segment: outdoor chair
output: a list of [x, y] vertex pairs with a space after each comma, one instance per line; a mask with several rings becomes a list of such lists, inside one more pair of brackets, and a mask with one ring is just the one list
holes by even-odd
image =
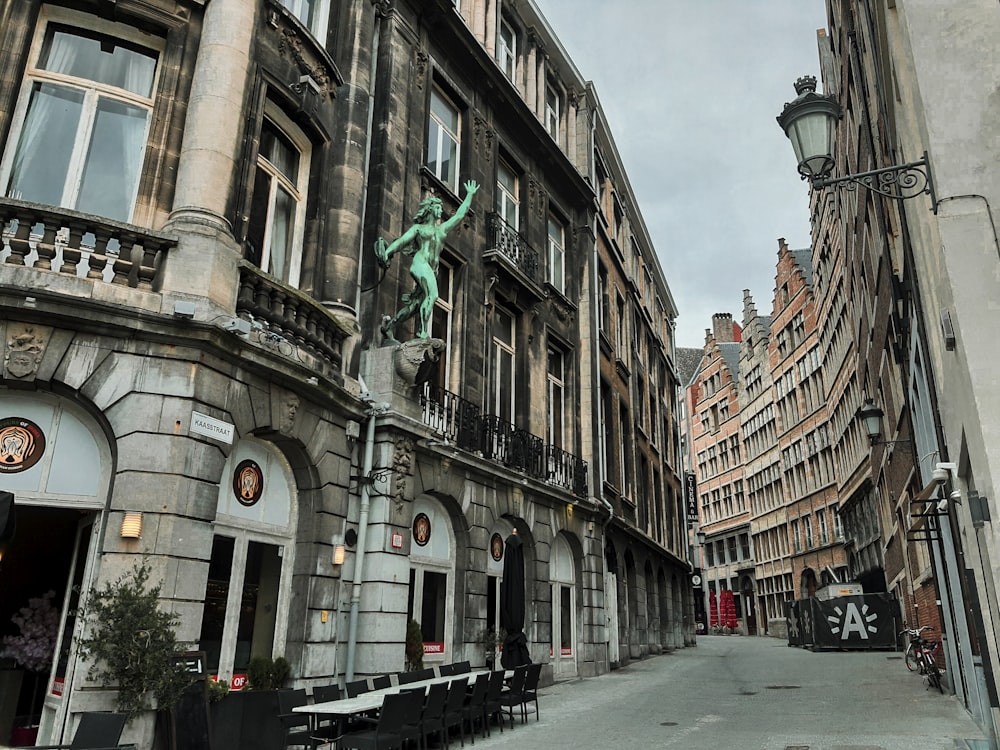
[[[526, 666], [519, 666], [514, 669], [508, 688], [501, 693], [499, 701], [501, 706], [506, 709], [510, 718], [511, 728], [513, 728], [514, 720], [514, 707], [521, 709], [522, 719], [523, 724], [526, 720], [523, 709], [524, 695], [524, 690], [528, 667]], [[501, 726], [502, 724], [502, 710], [501, 712]]]
[[128, 718], [124, 714], [95, 712], [84, 712], [81, 716], [75, 731], [73, 739], [70, 744], [34, 746], [48, 750], [112, 750], [120, 748], [134, 748], [134, 745], [119, 745], [119, 741]]
[[[467, 698], [464, 709], [464, 717], [469, 725], [472, 744], [474, 744], [476, 721], [483, 721], [483, 711], [491, 674], [484, 672], [478, 676]], [[487, 735], [486, 726], [483, 722], [483, 738]]]
[[426, 694], [425, 689], [419, 688], [405, 689], [400, 693], [412, 697], [412, 702], [405, 705], [400, 732], [404, 742], [411, 741], [421, 748], [421, 720]]
[[351, 748], [358, 750], [392, 750], [402, 748], [403, 740], [402, 730], [404, 721], [414, 705], [420, 708], [422, 704], [418, 693], [402, 693], [385, 695], [378, 721], [372, 729], [346, 733], [338, 741], [338, 747], [344, 750]]
[[295, 689], [293, 690], [280, 690], [277, 695], [278, 703], [278, 718], [282, 726], [283, 747], [298, 746], [304, 746], [312, 748], [317, 744], [313, 737], [310, 715], [305, 713], [293, 713], [292, 708], [307, 705], [307, 697], [305, 689]]
[[504, 670], [498, 670], [489, 673], [488, 687], [483, 706], [483, 719], [487, 737], [491, 734], [489, 723], [494, 715], [499, 717], [499, 725], [501, 733], [503, 732], [503, 706], [501, 700], [501, 695], [504, 685]]
[[471, 672], [471, 663], [468, 661], [463, 661], [452, 664], [454, 670], [453, 674], [466, 674]]
[[372, 686], [374, 690], [386, 689], [392, 686], [390, 675], [381, 675], [376, 677], [372, 678]]
[[397, 673], [397, 684], [400, 685], [409, 684], [420, 679], [418, 671], [405, 671]]
[[345, 690], [349, 698], [358, 697], [356, 696], [372, 691], [367, 678], [350, 682], [345, 685]]
[[[343, 722], [332, 717], [317, 714], [314, 719], [311, 737], [314, 745], [332, 744], [344, 731]], [[335, 684], [330, 685], [316, 686], [313, 690], [313, 704], [324, 703], [341, 699], [341, 688]]]
[[538, 694], [538, 688], [542, 666], [542, 663], [534, 663], [528, 666], [525, 681], [524, 688], [522, 692], [522, 716], [525, 721], [530, 702], [534, 702], [534, 711], [536, 714], [536, 721], [539, 721]]
[[455, 669], [456, 665], [453, 663], [449, 664], [443, 664], [438, 667], [439, 676], [451, 676], [456, 674]]
[[442, 720], [444, 743], [446, 750], [450, 743], [450, 732], [456, 725], [459, 729], [462, 748], [464, 745], [464, 737], [466, 688], [467, 684], [464, 679], [456, 679], [448, 683], [448, 693]]
[[427, 739], [430, 734], [439, 733], [442, 737], [445, 733], [443, 722], [445, 708], [449, 692], [449, 685], [445, 682], [440, 682], [429, 686], [427, 692], [420, 721], [421, 745], [424, 749], [428, 746]]

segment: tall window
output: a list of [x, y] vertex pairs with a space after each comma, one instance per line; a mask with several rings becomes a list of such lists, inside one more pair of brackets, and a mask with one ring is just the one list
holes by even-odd
[[329, 16], [329, 0], [279, 0], [283, 5], [305, 25], [317, 40], [325, 44], [326, 40], [327, 24]]
[[493, 365], [494, 415], [513, 424], [515, 411], [514, 382], [515, 343], [514, 336], [514, 317], [502, 308], [496, 308], [493, 318]]
[[308, 172], [308, 147], [303, 136], [279, 110], [268, 106], [267, 115], [263, 121], [252, 197], [245, 252], [247, 258], [268, 273], [293, 286], [298, 286], [301, 264], [301, 253], [304, 230], [304, 212]]
[[558, 349], [550, 345], [548, 349], [547, 374], [548, 408], [547, 440], [548, 444], [561, 449], [564, 445], [564, 415], [565, 411], [564, 396], [565, 392], [564, 377], [564, 354]]
[[519, 227], [518, 179], [516, 174], [502, 159], [497, 166], [497, 177], [496, 210], [499, 216], [516, 231]]
[[441, 258], [437, 274], [438, 296], [435, 302], [430, 325], [429, 335], [434, 338], [440, 339], [445, 342], [445, 347], [438, 361], [438, 377], [437, 384], [441, 389], [450, 390], [450, 372], [452, 360], [452, 329], [454, 305], [455, 268], [448, 260]]
[[819, 532], [820, 544], [823, 545], [827, 544], [829, 540], [826, 509], [819, 509], [817, 512], [817, 516], [819, 527]]
[[435, 88], [431, 92], [426, 164], [432, 173], [456, 193], [458, 192], [458, 176], [460, 149], [460, 130], [461, 118], [459, 110], [444, 95], [441, 91]]
[[13, 138], [18, 145], [8, 153], [1, 170], [5, 196], [70, 209], [121, 221], [131, 220], [139, 181], [153, 101], [157, 68], [157, 52], [128, 40], [80, 28], [71, 28], [51, 21], [44, 25], [37, 53], [29, 65], [20, 101], [17, 105]]
[[499, 42], [497, 48], [498, 63], [508, 79], [512, 81], [516, 81], [517, 53], [517, 35], [514, 28], [507, 19], [503, 18], [500, 23], [499, 36]]
[[550, 215], [548, 219], [548, 236], [549, 282], [561, 293], [565, 293], [565, 229], [562, 223]]
[[805, 548], [808, 549], [812, 548], [814, 543], [813, 536], [813, 530], [811, 522], [811, 516], [808, 514], [802, 517], [802, 524], [805, 537]]
[[561, 98], [558, 90], [553, 82], [549, 81], [546, 86], [545, 103], [545, 126], [550, 135], [555, 139], [557, 143], [560, 141], [559, 131], [560, 127], [561, 107]]

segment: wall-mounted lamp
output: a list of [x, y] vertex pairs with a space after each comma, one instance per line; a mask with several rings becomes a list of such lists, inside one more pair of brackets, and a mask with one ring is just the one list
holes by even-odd
[[346, 556], [346, 545], [342, 534], [334, 539], [333, 554], [332, 564], [336, 566], [340, 566], [344, 564]]
[[842, 116], [842, 108], [833, 96], [816, 93], [816, 77], [804, 76], [795, 81], [796, 99], [785, 105], [777, 120], [791, 142], [798, 162], [798, 170], [803, 179], [810, 180], [814, 190], [829, 186], [842, 187], [853, 192], [859, 185], [887, 197], [901, 200], [925, 194], [930, 196], [933, 211], [937, 214], [937, 204], [927, 152], [918, 161], [832, 179], [828, 178], [835, 166], [834, 151], [834, 139], [837, 123]]
[[873, 400], [868, 398], [856, 414], [861, 420], [871, 445], [879, 445], [901, 443], [912, 444], [911, 440], [904, 439], [889, 441], [882, 441], [878, 439], [882, 432], [882, 419], [885, 413], [879, 407], [874, 404]]
[[194, 319], [196, 312], [196, 308], [193, 302], [181, 300], [174, 303], [173, 315], [178, 318], [189, 319]]
[[698, 531], [695, 535], [696, 542], [699, 547], [704, 547], [706, 542], [706, 534], [702, 531]]
[[141, 538], [142, 528], [142, 512], [126, 512], [123, 518], [120, 531], [121, 538], [130, 539], [136, 539]]

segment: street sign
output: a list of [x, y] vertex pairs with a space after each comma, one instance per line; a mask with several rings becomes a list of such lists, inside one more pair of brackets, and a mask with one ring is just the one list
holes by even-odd
[[685, 493], [686, 513], [688, 528], [692, 527], [697, 524], [698, 516], [697, 491], [696, 476], [693, 472], [685, 472]]
[[232, 444], [234, 436], [234, 425], [193, 410], [190, 426], [190, 432], [219, 440], [228, 444]]

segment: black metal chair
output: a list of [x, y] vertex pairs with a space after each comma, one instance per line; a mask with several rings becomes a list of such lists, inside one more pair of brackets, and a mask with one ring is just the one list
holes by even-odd
[[451, 665], [454, 669], [453, 674], [468, 674], [471, 670], [471, 663], [468, 661], [463, 661], [461, 662], [457, 662]]
[[450, 743], [450, 731], [457, 726], [460, 732], [461, 746], [464, 747], [465, 706], [467, 682], [463, 679], [456, 679], [448, 683], [448, 694], [442, 721], [444, 742], [446, 750]]
[[420, 679], [418, 671], [405, 671], [397, 673], [397, 684], [402, 685], [409, 684]]
[[477, 677], [467, 697], [464, 708], [464, 719], [468, 722], [473, 745], [475, 738], [475, 726], [477, 721], [483, 722], [483, 738], [488, 734], [483, 719], [483, 711], [491, 674], [484, 672]]
[[[521, 709], [522, 717], [522, 724], [527, 720], [523, 710], [524, 696], [524, 690], [528, 669], [528, 665], [515, 667], [507, 689], [502, 692], [500, 696], [500, 705], [507, 710], [512, 728], [514, 724], [514, 707]], [[502, 710], [501, 712], [501, 723], [502, 721]]]
[[[314, 718], [311, 733], [311, 737], [315, 745], [332, 744], [345, 730], [343, 721], [330, 717], [326, 717], [317, 714]], [[341, 696], [341, 688], [335, 684], [316, 686], [313, 690], [313, 700], [314, 704], [322, 703], [339, 700]]]
[[350, 682], [345, 685], [345, 690], [349, 698], [353, 698], [357, 696], [371, 691], [371, 688], [367, 679], [361, 679]]
[[422, 707], [422, 699], [418, 692], [390, 694], [385, 696], [377, 723], [372, 729], [345, 733], [338, 741], [338, 747], [344, 750], [350, 748], [356, 750], [392, 750], [402, 748], [403, 742], [402, 728], [405, 719], [416, 705], [418, 712]]
[[538, 695], [538, 688], [542, 666], [541, 662], [528, 665], [524, 688], [522, 692], [522, 713], [523, 719], [525, 722], [529, 703], [533, 702], [536, 715], [536, 721], [539, 720]]
[[72, 740], [69, 744], [36, 746], [34, 747], [49, 750], [116, 750], [120, 748], [135, 748], [132, 744], [120, 745], [119, 741], [128, 718], [124, 714], [97, 712], [86, 712], [81, 714]]
[[438, 672], [440, 676], [451, 676], [456, 674], [455, 669], [456, 665], [453, 663], [451, 664], [443, 664], [438, 667]]
[[390, 675], [381, 675], [376, 677], [372, 678], [372, 688], [375, 690], [385, 689], [392, 686]]
[[445, 682], [431, 684], [427, 691], [420, 722], [421, 746], [426, 749], [428, 736], [438, 732], [443, 737], [445, 733], [443, 722], [445, 708], [449, 692], [449, 685]]
[[415, 697], [413, 703], [407, 705], [404, 709], [403, 723], [400, 731], [404, 742], [411, 741], [421, 748], [421, 718], [427, 691], [422, 687], [401, 690], [400, 693]]
[[279, 713], [278, 718], [281, 723], [284, 747], [301, 746], [312, 748], [317, 744], [313, 737], [313, 734], [310, 715], [306, 713], [296, 713], [292, 711], [293, 708], [306, 705], [308, 701], [305, 689], [294, 689], [290, 690], [280, 690], [277, 695]]
[[499, 717], [499, 725], [501, 733], [503, 732], [503, 706], [501, 700], [501, 696], [504, 685], [504, 670], [498, 670], [489, 673], [488, 687], [483, 707], [483, 719], [487, 737], [491, 733], [489, 724], [491, 719], [495, 715]]

